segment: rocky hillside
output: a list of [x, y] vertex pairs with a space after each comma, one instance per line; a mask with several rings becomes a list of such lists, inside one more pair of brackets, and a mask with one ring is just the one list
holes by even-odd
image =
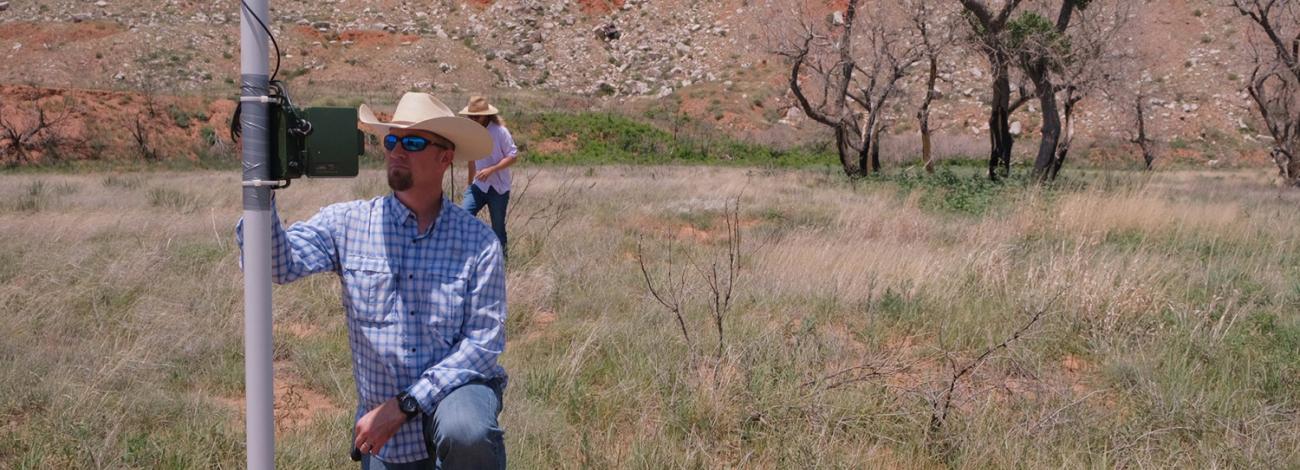
[[[442, 0], [422, 2], [399, 0], [272, 0], [269, 20], [283, 54], [279, 75], [309, 100], [392, 101], [401, 90], [419, 89], [459, 98], [470, 92], [525, 93], [552, 98], [574, 97], [580, 105], [640, 110], [648, 106], [667, 106], [735, 136], [775, 143], [820, 138], [822, 130], [802, 118], [785, 86], [789, 71], [772, 51], [776, 31], [790, 15], [773, 0]], [[0, 0], [0, 84], [23, 85], [46, 91], [44, 96], [75, 94], [84, 89], [221, 98], [235, 95], [239, 49], [238, 12], [230, 1], [46, 0], [29, 2]], [[1209, 0], [1147, 0], [1134, 9], [1134, 28], [1121, 45], [1152, 59], [1144, 75], [1152, 90], [1152, 134], [1169, 144], [1169, 153], [1196, 161], [1234, 161], [1256, 152], [1259, 136], [1241, 79], [1250, 70], [1241, 62], [1247, 48], [1237, 16]], [[944, 60], [941, 98], [933, 115], [941, 133], [940, 151], [953, 155], [982, 153], [987, 131], [983, 106], [988, 79], [979, 55], [956, 48]], [[1091, 146], [1117, 154], [1133, 124], [1119, 106], [1107, 106], [1099, 99], [1084, 103], [1078, 131]], [[908, 121], [912, 113], [900, 108], [892, 136], [899, 154], [909, 153], [916, 126]], [[807, 0], [804, 10], [832, 21], [841, 2]], [[1014, 116], [1022, 133], [1031, 138], [1037, 121], [1032, 105]], [[5, 93], [0, 108], [14, 115], [31, 93]]]

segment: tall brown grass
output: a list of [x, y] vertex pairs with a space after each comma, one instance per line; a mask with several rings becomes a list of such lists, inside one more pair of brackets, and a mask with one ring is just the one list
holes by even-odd
[[[991, 209], [971, 215], [928, 204], [924, 186], [903, 187], [887, 181], [850, 184], [826, 173], [745, 169], [613, 167], [520, 169], [533, 176], [527, 195], [514, 201], [512, 240], [528, 240], [527, 262], [511, 260], [509, 344], [503, 360], [512, 377], [503, 415], [512, 467], [521, 468], [1295, 467], [1300, 464], [1300, 287], [1299, 195], [1269, 187], [1266, 176], [1248, 173], [1078, 174], [1071, 189], [1009, 188], [998, 193]], [[0, 397], [0, 468], [237, 468], [243, 466], [241, 280], [231, 228], [240, 213], [237, 174], [184, 173], [0, 175]], [[276, 462], [283, 468], [352, 468], [346, 456], [353, 385], [336, 279], [323, 275], [274, 290], [275, 355], [281, 408]], [[746, 254], [721, 358], [710, 341], [683, 342], [677, 320], [648, 295], [637, 262], [637, 239], [658, 245], [673, 237], [696, 261], [726, 249], [726, 203], [739, 195]], [[382, 175], [369, 170], [355, 180], [300, 181], [277, 196], [283, 220], [301, 220], [334, 201], [382, 194]], [[928, 431], [932, 404], [950, 376], [950, 362], [968, 361], [1021, 326], [1040, 307], [1048, 312], [1025, 336], [991, 357], [955, 388], [953, 410], [942, 430]], [[714, 337], [703, 285], [688, 286], [685, 320], [693, 338]], [[558, 215], [529, 216], [563, 201], [573, 206]]]

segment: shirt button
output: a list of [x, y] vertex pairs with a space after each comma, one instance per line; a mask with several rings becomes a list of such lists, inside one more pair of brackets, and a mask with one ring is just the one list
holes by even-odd
[[415, 311], [413, 310], [412, 310], [408, 313], [413, 316], [415, 315]]
[[416, 348], [411, 348], [411, 352], [416, 352]]
[[413, 274], [408, 274], [408, 279], [413, 279]]

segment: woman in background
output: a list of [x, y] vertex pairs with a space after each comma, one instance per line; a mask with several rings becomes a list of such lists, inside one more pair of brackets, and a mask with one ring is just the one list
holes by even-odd
[[499, 110], [490, 104], [485, 96], [472, 96], [467, 106], [458, 113], [477, 122], [485, 127], [492, 139], [493, 147], [489, 155], [481, 159], [469, 162], [467, 187], [463, 199], [463, 208], [476, 216], [485, 205], [488, 209], [492, 228], [500, 242], [503, 254], [507, 254], [506, 212], [510, 194], [512, 177], [509, 168], [517, 159], [518, 151], [510, 133], [499, 116]]

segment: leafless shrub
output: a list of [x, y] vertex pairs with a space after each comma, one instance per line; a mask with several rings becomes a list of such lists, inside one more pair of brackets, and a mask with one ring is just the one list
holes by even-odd
[[70, 102], [65, 99], [54, 104], [32, 103], [30, 110], [17, 107], [18, 111], [6, 115], [3, 107], [0, 107], [0, 156], [10, 165], [31, 163], [31, 150], [43, 148], [47, 149], [59, 142], [62, 138], [57, 131], [57, 127], [68, 120], [72, 115]]
[[731, 311], [735, 297], [735, 289], [743, 270], [743, 260], [746, 253], [740, 223], [740, 196], [726, 204], [723, 215], [726, 232], [725, 241], [725, 252], [710, 253], [708, 259], [702, 261], [684, 249], [673, 249], [677, 239], [670, 235], [667, 244], [665, 266], [666, 273], [659, 281], [648, 265], [642, 240], [638, 240], [637, 259], [649, 293], [674, 316], [688, 345], [691, 341], [685, 317], [689, 296], [687, 275], [677, 263], [679, 257], [685, 255], [707, 297], [704, 302], [707, 306], [713, 328], [718, 338], [716, 358], [720, 361], [724, 354], [726, 341], [725, 321]]
[[659, 287], [656, 289], [656, 281], [647, 266], [642, 240], [638, 238], [637, 247], [637, 260], [648, 290], [652, 296], [674, 316], [679, 326], [684, 340], [689, 347], [691, 343], [690, 336], [683, 317], [684, 306], [686, 299], [686, 277], [684, 271], [679, 270], [674, 274], [674, 238], [670, 236], [666, 246], [666, 271]]
[[[927, 398], [931, 406], [931, 413], [928, 429], [928, 434], [931, 439], [936, 439], [947, 422], [953, 408], [954, 398], [962, 381], [996, 352], [1008, 348], [1039, 322], [1049, 309], [1055, 298], [1043, 307], [1034, 312], [1028, 321], [1002, 342], [987, 348], [973, 359], [960, 366], [949, 351], [945, 350], [943, 354], [946, 364], [950, 371], [948, 377], [942, 384], [942, 388], [935, 393], [930, 394]], [[935, 440], [931, 443], [941, 443], [941, 441]]]
[[555, 190], [536, 200], [531, 197], [530, 190], [536, 177], [540, 174], [540, 169], [523, 176], [519, 189], [511, 191], [511, 202], [507, 210], [507, 226], [523, 226], [529, 229], [521, 234], [516, 243], [525, 245], [526, 249], [515, 251], [513, 265], [517, 267], [525, 266], [537, 259], [557, 227], [571, 218], [573, 210], [584, 197], [585, 192], [594, 188], [595, 183], [585, 186], [580, 184], [575, 174], [566, 173]]
[[742, 240], [739, 216], [739, 196], [732, 202], [727, 205], [724, 216], [727, 233], [725, 255], [711, 259], [707, 266], [693, 262], [695, 268], [708, 288], [710, 296], [708, 303], [718, 338], [717, 357], [722, 358], [724, 343], [724, 329], [723, 322], [731, 308], [735, 284], [741, 272]]
[[822, 391], [828, 391], [858, 383], [882, 379], [909, 372], [912, 365], [904, 362], [895, 354], [888, 354], [866, 358], [862, 362], [804, 382], [802, 387], [813, 387]]
[[141, 116], [136, 116], [134, 122], [134, 126], [130, 129], [133, 140], [136, 145], [136, 149], [140, 157], [149, 162], [154, 162], [160, 159], [159, 152], [150, 144], [151, 132], [145, 124]]

